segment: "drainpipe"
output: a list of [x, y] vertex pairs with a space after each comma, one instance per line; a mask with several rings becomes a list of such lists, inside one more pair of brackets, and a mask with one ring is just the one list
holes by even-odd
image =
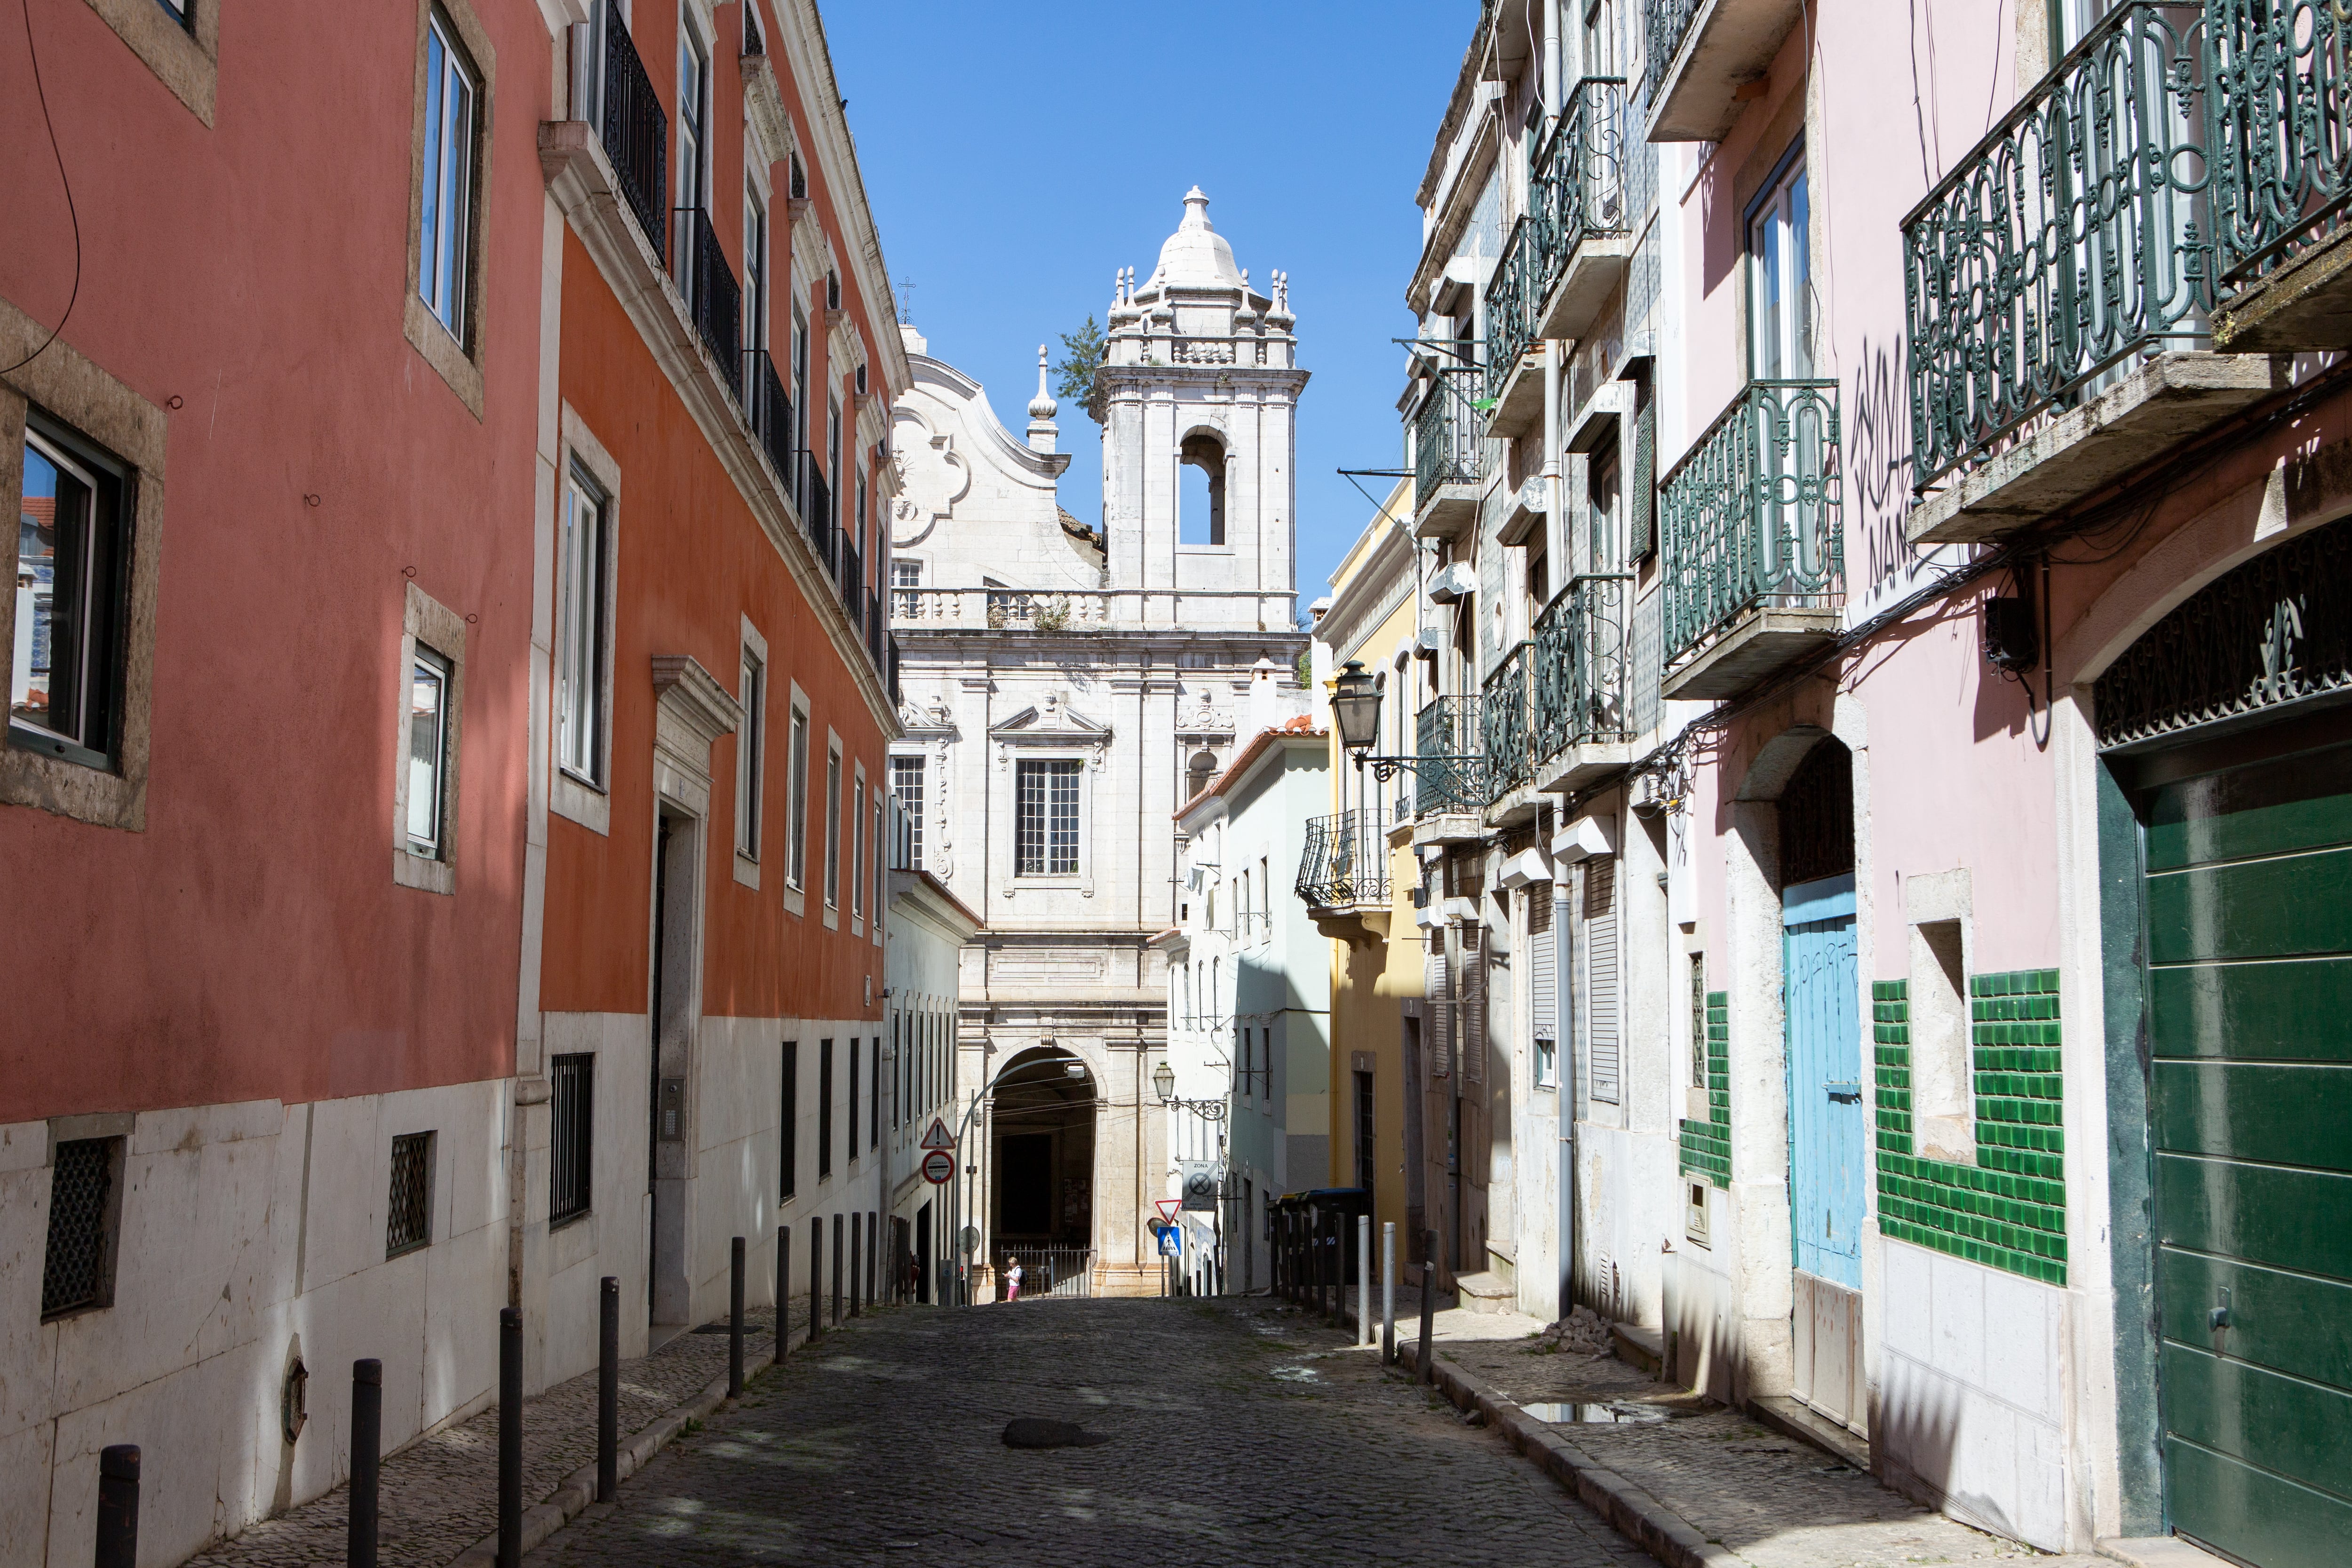
[[1546, 132], [1559, 117], [1562, 103], [1561, 57], [1557, 0], [1540, 0], [1543, 12], [1541, 90]]

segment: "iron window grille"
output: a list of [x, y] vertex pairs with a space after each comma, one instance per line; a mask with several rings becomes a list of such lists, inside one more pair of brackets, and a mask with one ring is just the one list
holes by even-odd
[[45, 1321], [83, 1310], [112, 1305], [122, 1138], [106, 1137], [62, 1142], [58, 1146], [53, 1172], [44, 1270], [41, 1317]]
[[386, 1258], [392, 1258], [431, 1244], [431, 1206], [435, 1133], [428, 1131], [396, 1136], [393, 1141], [386, 1234]]
[[857, 1136], [859, 1126], [858, 1110], [861, 1084], [861, 1041], [852, 1037], [846, 1047], [847, 1070], [847, 1108], [845, 1142], [845, 1153], [848, 1163], [855, 1165], [860, 1147]]
[[121, 467], [35, 412], [28, 415], [24, 444], [16, 580], [19, 667], [12, 679], [7, 727], [9, 744], [96, 767], [112, 768], [121, 676], [121, 644], [129, 557], [129, 485]]
[[1016, 875], [1076, 875], [1078, 868], [1079, 790], [1082, 762], [1076, 759], [1024, 760], [1018, 763], [1016, 784]]
[[592, 1208], [593, 1100], [593, 1055], [585, 1053], [555, 1056], [551, 1068], [551, 1225], [559, 1225], [585, 1214]]
[[829, 1178], [833, 1172], [834, 1041], [830, 1038], [820, 1040], [819, 1061], [818, 1149], [818, 1176], [821, 1181]]
[[781, 1171], [781, 1199], [790, 1200], [796, 1193], [797, 1142], [797, 1042], [788, 1041], [782, 1044], [780, 1163]]

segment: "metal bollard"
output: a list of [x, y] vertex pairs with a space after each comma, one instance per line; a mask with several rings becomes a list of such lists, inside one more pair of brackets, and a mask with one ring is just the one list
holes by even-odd
[[730, 1398], [740, 1398], [744, 1384], [745, 1245], [745, 1238], [740, 1236], [730, 1238], [730, 1287], [729, 1332], [730, 1342], [728, 1394]]
[[1434, 1229], [1423, 1232], [1424, 1256], [1421, 1303], [1420, 1337], [1416, 1381], [1425, 1384], [1433, 1384], [1433, 1352], [1434, 1286], [1436, 1236]]
[[1382, 1279], [1383, 1299], [1382, 1365], [1393, 1364], [1396, 1359], [1394, 1310], [1395, 1306], [1396, 1263], [1394, 1247], [1396, 1228], [1394, 1222], [1384, 1222], [1382, 1243]]
[[616, 1277], [604, 1277], [601, 1281], [600, 1298], [596, 1501], [613, 1501], [617, 1489], [617, 1416], [619, 1314], [619, 1282]]
[[1366, 1215], [1359, 1216], [1357, 1228], [1358, 1270], [1357, 1319], [1359, 1346], [1369, 1346], [1371, 1341], [1370, 1292], [1370, 1216]]
[[520, 1568], [522, 1492], [522, 1320], [519, 1308], [508, 1307], [499, 1310], [499, 1387], [497, 1568]]
[[789, 1323], [787, 1310], [790, 1293], [790, 1274], [791, 1233], [788, 1227], [780, 1226], [777, 1232], [774, 1298], [775, 1327], [773, 1359], [781, 1364], [785, 1358], [789, 1342]]
[[113, 1445], [101, 1449], [95, 1558], [96, 1568], [136, 1568], [141, 1451], [136, 1445]]
[[353, 1363], [349, 1486], [347, 1496], [347, 1568], [376, 1568], [380, 1530], [379, 1498], [383, 1371], [380, 1359], [361, 1359]]

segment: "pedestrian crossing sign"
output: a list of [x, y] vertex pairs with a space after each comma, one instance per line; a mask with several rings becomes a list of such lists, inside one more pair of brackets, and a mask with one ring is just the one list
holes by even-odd
[[929, 1128], [925, 1133], [918, 1147], [925, 1151], [944, 1150], [951, 1151], [956, 1147], [956, 1142], [945, 1126], [943, 1119], [935, 1117]]

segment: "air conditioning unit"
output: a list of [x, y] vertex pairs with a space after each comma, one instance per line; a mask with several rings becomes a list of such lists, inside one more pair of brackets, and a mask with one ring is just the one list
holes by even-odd
[[1477, 586], [1475, 571], [1468, 563], [1455, 563], [1442, 569], [1432, 576], [1427, 595], [1434, 604], [1447, 605], [1475, 594]]
[[1445, 644], [1445, 636], [1440, 628], [1433, 626], [1420, 626], [1416, 632], [1412, 649], [1415, 658], [1436, 660]]

